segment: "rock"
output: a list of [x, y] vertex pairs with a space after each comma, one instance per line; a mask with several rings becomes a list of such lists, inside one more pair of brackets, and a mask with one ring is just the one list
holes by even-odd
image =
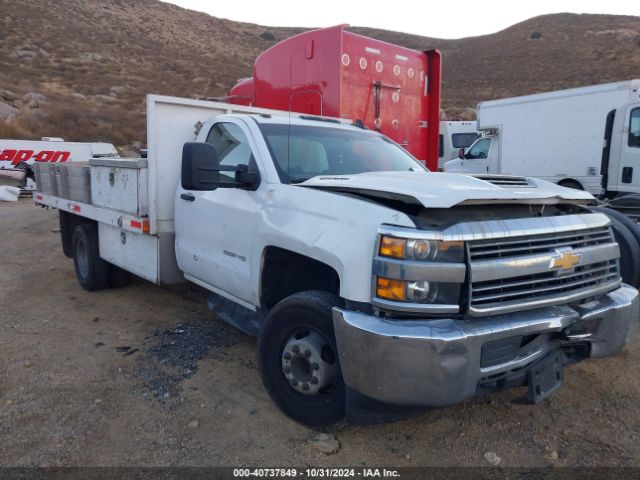
[[30, 368], [32, 366], [32, 362], [27, 360], [27, 361], [24, 362], [24, 365], [26, 368]]
[[12, 101], [17, 99], [18, 98], [16, 94], [9, 90], [3, 89], [1, 90], [0, 91], [0, 98], [1, 98], [8, 101]]
[[47, 97], [43, 94], [35, 92], [28, 92], [22, 96], [22, 100], [28, 102], [34, 100], [41, 102], [45, 101]]
[[94, 398], [94, 403], [98, 404], [102, 403], [102, 399], [98, 398], [96, 398], [95, 400]]
[[491, 465], [496, 466], [500, 464], [501, 462], [501, 458], [494, 452], [485, 452], [483, 456]]
[[44, 103], [46, 99], [45, 95], [33, 92], [30, 92], [22, 96], [23, 103], [24, 102], [28, 108], [35, 109], [39, 108]]
[[103, 56], [97, 53], [89, 52], [84, 52], [79, 55], [80, 61], [84, 63], [99, 62], [103, 59]]
[[552, 460], [557, 460], [559, 458], [559, 454], [557, 450], [552, 450], [549, 455]]
[[94, 96], [95, 99], [102, 102], [111, 103], [117, 100], [113, 97], [112, 96], [99, 94]]
[[337, 453], [340, 449], [340, 444], [335, 434], [320, 433], [314, 437], [309, 441], [310, 445], [317, 449], [321, 452], [326, 455], [331, 455]]
[[11, 105], [7, 103], [0, 101], [0, 119], [8, 119], [16, 114], [19, 110]]
[[196, 418], [188, 423], [188, 427], [194, 429], [199, 427], [199, 422]]
[[86, 100], [86, 96], [80, 93], [75, 92], [71, 94], [71, 97], [82, 100]]
[[33, 58], [36, 54], [36, 52], [29, 50], [15, 50], [14, 53], [18, 58], [29, 60]]

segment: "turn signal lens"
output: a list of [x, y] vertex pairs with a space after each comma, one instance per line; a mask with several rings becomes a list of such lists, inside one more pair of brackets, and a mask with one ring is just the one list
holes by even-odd
[[376, 294], [379, 298], [396, 301], [406, 301], [406, 282], [399, 280], [395, 280], [382, 277], [377, 277]]
[[382, 236], [380, 243], [379, 253], [383, 256], [402, 259], [405, 258], [406, 244], [407, 243], [406, 239], [395, 238], [393, 237]]

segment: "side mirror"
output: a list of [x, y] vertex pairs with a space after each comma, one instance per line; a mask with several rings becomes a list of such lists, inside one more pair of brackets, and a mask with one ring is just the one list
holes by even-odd
[[[260, 182], [260, 176], [258, 172], [251, 172], [247, 164], [231, 165], [220, 165], [215, 147], [209, 143], [197, 142], [188, 142], [183, 145], [182, 166], [182, 176], [181, 180], [182, 186], [185, 190], [204, 191], [210, 191], [220, 188], [241, 188], [249, 190], [256, 190]], [[230, 174], [220, 174], [220, 172], [233, 172]]]
[[218, 158], [217, 152], [214, 146], [208, 143], [198, 142], [188, 142], [183, 145], [182, 160], [181, 185], [186, 190], [205, 191], [217, 189], [219, 181]]
[[464, 159], [465, 157], [464, 152], [464, 148], [460, 148], [458, 152], [458, 158], [460, 159]]
[[236, 167], [235, 172], [235, 180], [238, 185], [248, 190], [256, 190], [260, 182], [260, 177], [259, 173], [249, 171], [247, 164], [241, 164]]

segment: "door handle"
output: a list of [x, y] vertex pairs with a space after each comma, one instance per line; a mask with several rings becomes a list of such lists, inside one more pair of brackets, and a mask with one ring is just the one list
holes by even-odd
[[195, 202], [195, 197], [193, 194], [189, 193], [183, 193], [179, 196], [184, 200], [193, 202], [194, 200]]

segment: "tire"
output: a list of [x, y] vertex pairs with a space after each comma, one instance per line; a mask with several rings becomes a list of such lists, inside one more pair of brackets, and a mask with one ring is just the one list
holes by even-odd
[[589, 208], [593, 211], [603, 213], [611, 218], [615, 218], [621, 222], [633, 235], [636, 239], [640, 247], [640, 229], [635, 221], [634, 221], [626, 215], [612, 208], [608, 207], [595, 206]]
[[568, 188], [579, 190], [584, 190], [584, 189], [580, 183], [574, 180], [563, 180], [559, 182], [558, 181], [558, 185]]
[[640, 231], [632, 220], [623, 214], [609, 208], [603, 207], [589, 207], [592, 211], [606, 214], [612, 222], [612, 227], [615, 238], [620, 248], [620, 272], [624, 282], [636, 288], [640, 288]]
[[61, 242], [64, 255], [69, 258], [73, 257], [72, 237], [73, 231], [72, 232], [73, 224], [71, 218], [71, 214], [63, 210], [59, 210], [59, 222]]
[[131, 283], [131, 276], [129, 272], [113, 264], [109, 264], [108, 279], [108, 284], [109, 288], [115, 289], [125, 287]]
[[96, 224], [82, 224], [76, 226], [74, 230], [72, 239], [74, 267], [78, 281], [83, 288], [88, 291], [95, 291], [103, 289], [108, 286], [109, 269], [109, 264], [99, 257], [98, 230]]
[[279, 302], [271, 311], [263, 323], [258, 341], [258, 354], [259, 370], [264, 386], [274, 402], [287, 416], [303, 424], [314, 427], [330, 426], [343, 418], [345, 409], [345, 387], [340, 368], [333, 327], [332, 308], [343, 303], [338, 296], [322, 291], [308, 291], [294, 294]]

